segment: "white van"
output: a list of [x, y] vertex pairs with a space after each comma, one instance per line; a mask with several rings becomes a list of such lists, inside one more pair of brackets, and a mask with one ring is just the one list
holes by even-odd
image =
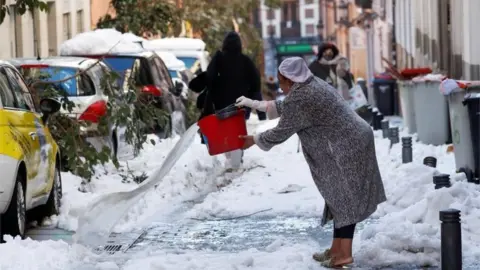
[[168, 51], [174, 54], [177, 58], [185, 63], [187, 69], [189, 69], [195, 74], [206, 70], [210, 61], [210, 57], [208, 51], [205, 51], [206, 45], [201, 39], [187, 38], [164, 38], [162, 39], [150, 40], [145, 48], [151, 49], [157, 51]]

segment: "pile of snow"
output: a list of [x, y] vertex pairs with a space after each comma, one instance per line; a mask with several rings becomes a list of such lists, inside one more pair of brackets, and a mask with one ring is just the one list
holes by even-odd
[[201, 51], [205, 50], [206, 45], [204, 41], [200, 39], [192, 38], [164, 38], [160, 39], [150, 40], [148, 44], [148, 48], [154, 50], [184, 50]]
[[[447, 153], [447, 146], [435, 146], [413, 143], [413, 163], [401, 164], [401, 144], [396, 144], [391, 149], [389, 140], [381, 138], [381, 131], [375, 131], [377, 156], [388, 200], [379, 206], [372, 218], [358, 226], [359, 231], [354, 240], [354, 255], [356, 264], [363, 269], [404, 265], [420, 266], [425, 265], [440, 265], [440, 230], [439, 211], [448, 208], [461, 209], [464, 265], [468, 265], [480, 259], [480, 200], [480, 186], [467, 183], [464, 176], [455, 174], [455, 165], [453, 153]], [[254, 147], [245, 152], [243, 171], [236, 173], [224, 173], [223, 156], [210, 157], [198, 138], [173, 168], [165, 180], [138, 202], [125, 219], [116, 227], [116, 231], [127, 231], [144, 226], [153, 219], [171, 212], [183, 202], [205, 196], [202, 200], [185, 213], [185, 218], [234, 217], [272, 208], [256, 215], [315, 217], [320, 221], [324, 203], [313, 182], [307, 165], [301, 152], [297, 153], [298, 137], [294, 136], [282, 144], [265, 153]], [[121, 269], [276, 269], [322, 269], [311, 258], [311, 253], [327, 248], [312, 242], [293, 243], [279, 239], [263, 250], [251, 249], [235, 253], [204, 251], [184, 251], [172, 253], [161, 250], [150, 250], [135, 255]], [[18, 259], [23, 266], [15, 269], [72, 269], [73, 266], [95, 257], [77, 246], [70, 246], [60, 241], [37, 242], [29, 240], [22, 241], [15, 239], [2, 246], [5, 250], [0, 253], [0, 268], [11, 265], [10, 256], [28, 255], [36, 260], [35, 268], [24, 260]], [[121, 184], [123, 174], [108, 166], [88, 187], [94, 193], [82, 193], [77, 190], [81, 180], [69, 174], [63, 174], [65, 194], [63, 202], [62, 214], [57, 218], [59, 227], [75, 230], [78, 214], [87, 211], [85, 206], [100, 195], [134, 188], [136, 184], [129, 183]], [[127, 164], [137, 174], [144, 172], [149, 174], [160, 166], [178, 138], [147, 143], [141, 155]], [[435, 190], [431, 177], [438, 172], [452, 174], [452, 188]], [[258, 127], [249, 125], [250, 132], [260, 132], [276, 125], [277, 121], [268, 121]], [[437, 170], [421, 164], [425, 156], [435, 156], [437, 160]], [[94, 269], [119, 269], [115, 263], [106, 262]], [[45, 254], [60, 254], [61, 259]]]
[[72, 38], [62, 43], [60, 47], [60, 55], [68, 56], [71, 55], [100, 55], [110, 53], [132, 53], [145, 51], [139, 42], [145, 41], [146, 40], [131, 33], [122, 34], [114, 29], [98, 29], [96, 30], [80, 33], [76, 35]]

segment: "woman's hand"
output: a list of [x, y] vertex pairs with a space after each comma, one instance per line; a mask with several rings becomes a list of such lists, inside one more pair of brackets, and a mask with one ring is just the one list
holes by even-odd
[[250, 135], [242, 136], [243, 135], [239, 136], [239, 138], [244, 139], [244, 144], [242, 148], [244, 149], [244, 150], [249, 148], [254, 145], [255, 145], [254, 137]]
[[253, 100], [243, 96], [240, 96], [236, 101], [235, 106], [240, 107], [246, 107], [260, 111], [265, 112], [267, 111], [268, 103], [268, 101], [263, 101]]

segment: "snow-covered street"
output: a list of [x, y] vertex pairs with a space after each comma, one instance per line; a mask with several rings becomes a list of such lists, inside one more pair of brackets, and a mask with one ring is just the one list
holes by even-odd
[[[67, 234], [60, 240], [43, 241], [8, 239], [6, 244], [0, 246], [0, 269], [173, 269], [324, 269], [311, 258], [312, 253], [328, 248], [332, 229], [331, 224], [323, 228], [319, 226], [324, 203], [313, 182], [302, 153], [297, 153], [298, 138], [294, 136], [290, 140], [266, 153], [254, 147], [246, 152], [243, 168], [237, 172], [224, 172], [224, 156], [210, 157], [198, 137], [156, 189], [150, 191], [130, 210], [128, 215], [113, 229], [121, 235], [132, 235], [129, 245], [112, 254], [100, 253], [73, 242]], [[480, 223], [480, 187], [466, 182], [461, 175], [456, 175], [453, 153], [447, 153], [447, 146], [435, 147], [417, 143], [413, 145], [414, 161], [410, 164], [401, 165], [401, 144], [389, 149], [390, 141], [381, 138], [381, 132], [376, 132], [376, 150], [388, 200], [380, 206], [372, 218], [358, 226], [354, 246], [355, 265], [357, 269], [415, 269], [424, 266], [438, 267], [440, 260], [440, 231], [439, 210], [454, 208], [461, 210], [463, 245], [464, 269], [479, 269], [473, 265], [480, 256], [479, 240], [480, 232], [476, 229]], [[96, 179], [88, 186], [82, 187], [90, 192], [78, 192], [81, 180], [69, 174], [63, 174], [64, 192], [62, 214], [44, 224], [75, 232], [79, 215], [86, 212], [88, 203], [102, 194], [130, 190], [138, 185], [130, 180], [144, 172], [148, 174], [160, 166], [178, 138], [160, 141], [153, 137], [157, 144], [147, 144], [139, 157], [128, 162], [129, 174], [124, 161], [124, 171], [116, 171], [113, 166], [98, 169]], [[452, 188], [435, 190], [432, 178], [435, 169], [421, 165], [424, 156], [434, 156], [438, 158], [437, 171], [452, 174]], [[250, 130], [264, 130], [275, 125], [275, 120], [260, 124], [250, 121]], [[32, 237], [39, 239], [49, 238], [37, 236]], [[55, 240], [63, 237], [52, 235]]]

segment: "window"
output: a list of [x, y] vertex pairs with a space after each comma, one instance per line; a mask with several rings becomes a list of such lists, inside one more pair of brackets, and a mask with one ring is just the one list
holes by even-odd
[[0, 73], [0, 99], [3, 106], [4, 107], [13, 108], [17, 107], [15, 105], [15, 99], [11, 90], [10, 91], [10, 86], [6, 75], [3, 71], [1, 72]]
[[309, 35], [315, 35], [315, 25], [313, 24], [307, 24], [306, 27], [306, 34]]
[[70, 39], [72, 35], [71, 34], [71, 24], [70, 13], [64, 13], [63, 16], [63, 35], [64, 41]]
[[19, 74], [15, 71], [7, 67], [5, 70], [12, 89], [17, 103], [16, 107], [22, 109], [35, 111], [35, 106], [33, 100], [28, 90], [28, 88]]
[[92, 80], [89, 76], [84, 73], [80, 75], [77, 80], [78, 82], [78, 96], [90, 96], [95, 94], [95, 88], [94, 84]]
[[305, 9], [305, 18], [313, 18], [314, 16], [314, 10], [312, 9]]
[[175, 70], [169, 70], [170, 77], [173, 79], [174, 78], [178, 78], [178, 72]]
[[268, 9], [267, 12], [267, 19], [270, 20], [274, 20], [275, 18], [275, 11], [272, 9]]
[[198, 60], [197, 58], [193, 57], [176, 57], [180, 60], [183, 61], [186, 66], [186, 68], [190, 69], [191, 68], [193, 67]]
[[161, 75], [163, 80], [162, 80], [166, 85], [166, 87], [173, 88], [173, 83], [169, 75], [168, 69], [166, 67], [162, 61], [157, 57], [155, 57], [154, 60], [157, 67], [160, 72]]
[[84, 28], [83, 15], [83, 10], [78, 10], [76, 16], [76, 23], [77, 29], [76, 33], [82, 33]]
[[315, 3], [314, 2], [314, 0], [304, 0], [304, 4], [307, 5]]

